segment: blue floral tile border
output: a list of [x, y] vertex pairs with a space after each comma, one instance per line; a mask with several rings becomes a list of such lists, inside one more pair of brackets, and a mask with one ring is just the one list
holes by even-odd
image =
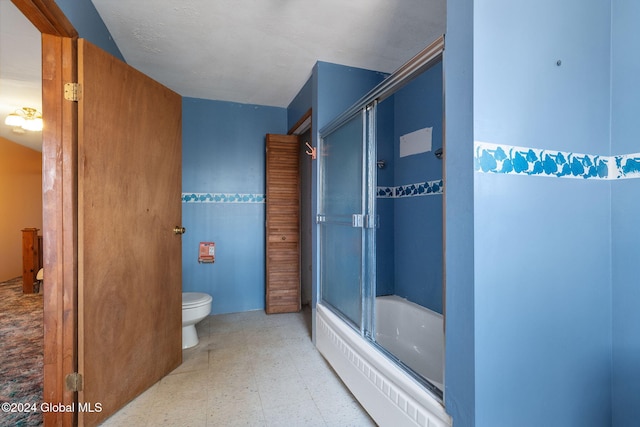
[[[265, 203], [266, 199], [265, 194], [239, 193], [182, 193], [182, 203]], [[377, 187], [377, 197], [384, 198], [395, 198], [442, 194], [443, 181], [440, 180], [418, 183], [395, 187]]]
[[377, 187], [377, 198], [395, 198], [410, 197], [432, 195], [442, 194], [443, 190], [443, 180], [434, 180], [436, 181], [431, 181], [405, 185], [393, 187]]
[[616, 178], [640, 178], [640, 153], [634, 153], [636, 154], [631, 154], [616, 156], [614, 156], [615, 165], [617, 172]]
[[549, 150], [495, 144], [476, 141], [474, 145], [474, 167], [476, 171], [488, 173], [517, 174], [554, 177], [609, 180], [613, 179], [640, 178], [640, 153], [615, 156], [606, 156], [583, 154]]
[[610, 157], [594, 156], [563, 152], [476, 142], [474, 148], [474, 156], [475, 170], [482, 172], [548, 176], [580, 178], [593, 178], [608, 179]]
[[264, 203], [266, 198], [264, 194], [240, 193], [182, 193], [182, 202], [185, 203]]
[[[621, 179], [640, 178], [640, 153], [612, 156], [601, 156], [496, 144], [476, 141], [474, 145], [474, 168], [476, 172], [510, 174], [520, 174], [538, 176], [591, 179]], [[393, 187], [377, 187], [377, 198], [399, 198], [443, 194], [443, 180], [430, 181]], [[266, 198], [265, 194], [243, 193], [182, 193], [182, 203], [265, 203]]]
[[397, 187], [377, 187], [377, 192], [376, 194], [377, 198], [393, 198], [395, 194], [395, 188]]

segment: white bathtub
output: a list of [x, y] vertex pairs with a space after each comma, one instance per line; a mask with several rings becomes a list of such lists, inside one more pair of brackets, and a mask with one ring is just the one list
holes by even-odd
[[444, 345], [443, 320], [442, 315], [419, 305], [397, 296], [384, 296], [376, 298], [375, 324], [376, 342], [413, 370], [428, 380], [440, 390], [443, 391]]
[[[402, 426], [447, 427], [451, 426], [451, 419], [438, 399], [422, 385], [381, 352], [378, 348], [355, 331], [328, 308], [319, 303], [316, 307], [316, 346], [357, 399], [378, 425], [398, 427]], [[438, 382], [437, 378], [429, 377], [432, 382]]]

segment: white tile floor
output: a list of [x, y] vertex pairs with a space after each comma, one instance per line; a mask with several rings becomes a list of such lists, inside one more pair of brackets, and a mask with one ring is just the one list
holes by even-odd
[[310, 312], [306, 310], [300, 313], [267, 315], [262, 311], [210, 316], [197, 325], [200, 342], [198, 346], [183, 351], [183, 364], [105, 422], [103, 426], [294, 426], [376, 426], [314, 347], [310, 338]]

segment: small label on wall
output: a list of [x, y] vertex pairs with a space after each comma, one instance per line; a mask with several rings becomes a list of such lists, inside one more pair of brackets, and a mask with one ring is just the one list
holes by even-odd
[[432, 147], [432, 127], [428, 127], [400, 136], [400, 144], [399, 148], [400, 152], [400, 157], [404, 157], [425, 152], [431, 151]]

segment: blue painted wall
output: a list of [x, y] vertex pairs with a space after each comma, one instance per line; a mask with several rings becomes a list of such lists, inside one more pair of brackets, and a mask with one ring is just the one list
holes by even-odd
[[309, 77], [307, 81], [299, 91], [291, 102], [287, 107], [288, 129], [291, 129], [298, 121], [312, 106], [312, 92], [313, 78]]
[[[474, 111], [481, 114], [474, 117], [476, 140], [491, 138], [491, 142], [580, 152], [608, 154], [609, 140], [609, 90], [610, 0], [593, 0], [587, 7], [579, 0], [557, 2], [546, 0], [534, 4], [521, 0], [506, 3], [499, 0], [475, 1], [474, 56]], [[536, 20], [544, 21], [549, 28], [541, 32]], [[596, 64], [595, 57], [603, 60]], [[485, 107], [488, 103], [491, 107], [488, 111]]]
[[[546, 425], [568, 425], [601, 426], [610, 423], [610, 332], [609, 239], [609, 183], [567, 179], [552, 179], [486, 174], [476, 176], [475, 231], [476, 358], [477, 426], [491, 426], [499, 420], [507, 425], [530, 426], [539, 425], [542, 411]], [[584, 214], [583, 206], [588, 206], [589, 214]]]
[[123, 61], [124, 59], [119, 49], [112, 38], [108, 30], [91, 1], [63, 0], [56, 0], [57, 4], [78, 32], [80, 37], [85, 39]]
[[[212, 313], [216, 314], [260, 309], [264, 309], [265, 279], [265, 264], [264, 231], [265, 211], [263, 202], [254, 203], [248, 202], [232, 203], [219, 201], [212, 203], [183, 203], [183, 223], [188, 232], [183, 236], [183, 290], [205, 292], [213, 296]], [[287, 109], [190, 98], [183, 98], [183, 193], [240, 194], [265, 194], [265, 134], [270, 133], [287, 133]], [[214, 241], [216, 245], [216, 262], [212, 264], [201, 264], [197, 263], [198, 245], [200, 241]]]
[[[640, 252], [637, 248], [640, 240], [640, 227], [637, 220], [640, 207], [640, 179], [631, 179], [612, 183], [612, 216], [611, 229], [613, 301], [612, 307], [613, 323], [613, 376], [612, 387], [613, 425], [624, 427], [637, 425], [640, 415], [640, 315], [640, 286], [636, 266], [640, 264]], [[637, 115], [640, 109], [640, 35], [637, 24], [640, 19], [640, 3], [634, 0], [614, 0], [612, 4], [612, 80], [611, 125], [612, 154], [638, 153], [640, 149], [638, 142]]]
[[[609, 182], [513, 176], [475, 173], [475, 310], [476, 426], [492, 426], [498, 420], [506, 425], [539, 426], [542, 411], [545, 425], [603, 426], [611, 423], [611, 305], [609, 229], [611, 223]], [[475, 140], [540, 148], [552, 148], [582, 153], [609, 153], [609, 45], [610, 23], [609, 0], [556, 2], [552, 0], [536, 2], [491, 0], [474, 3], [474, 136]], [[543, 33], [536, 23], [546, 22]]]
[[446, 137], [444, 162], [446, 215], [445, 220], [446, 331], [445, 338], [445, 406], [455, 425], [465, 427], [475, 426], [476, 397], [475, 336], [474, 242], [473, 127], [474, 120], [473, 87], [474, 3], [466, 0], [447, 0], [447, 21], [446, 48], [443, 54], [443, 67], [445, 90]]
[[312, 100], [314, 104], [314, 113], [318, 115], [314, 122], [319, 130], [351, 106], [385, 78], [387, 74], [379, 72], [318, 61], [313, 71], [316, 86], [312, 92]]

